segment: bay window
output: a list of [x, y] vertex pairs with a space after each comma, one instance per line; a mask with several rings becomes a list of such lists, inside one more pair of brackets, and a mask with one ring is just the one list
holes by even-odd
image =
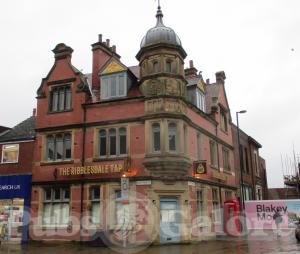
[[130, 85], [130, 81], [128, 77], [126, 72], [120, 72], [122, 73], [118, 73], [106, 75], [101, 76], [101, 99], [107, 99], [121, 97], [126, 96]]

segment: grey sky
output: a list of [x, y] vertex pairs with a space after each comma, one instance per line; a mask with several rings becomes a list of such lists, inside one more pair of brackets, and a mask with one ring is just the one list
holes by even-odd
[[[297, 75], [300, 67], [300, 14], [300, 0], [293, 0], [161, 0], [165, 25], [172, 27], [178, 34], [188, 55], [186, 62], [193, 58], [196, 69], [203, 71], [203, 77], [213, 80], [215, 71], [224, 70], [227, 76], [226, 85], [227, 93], [234, 123], [236, 110], [247, 109], [248, 113], [240, 116], [240, 127], [262, 144], [261, 154], [267, 162], [269, 186], [283, 186], [280, 155], [292, 157], [292, 149], [294, 141], [296, 154], [300, 154], [300, 122], [298, 110], [300, 106], [300, 86]], [[0, 79], [0, 125], [13, 126], [30, 115], [36, 104], [35, 98], [37, 89], [42, 78], [46, 76], [54, 61], [52, 50], [58, 42], [64, 42], [74, 49], [73, 64], [84, 72], [91, 72], [92, 61], [90, 44], [96, 42], [98, 33], [103, 33], [104, 39], [109, 38], [117, 47], [117, 52], [122, 56], [121, 60], [128, 66], [137, 64], [135, 56], [139, 49], [140, 41], [148, 29], [155, 25], [156, 4], [154, 0], [92, 0], [81, 1], [53, 0], [12, 0], [1, 2], [0, 17]]]

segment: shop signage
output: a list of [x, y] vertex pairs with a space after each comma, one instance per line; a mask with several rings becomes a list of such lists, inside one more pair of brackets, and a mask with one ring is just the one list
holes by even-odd
[[151, 185], [152, 184], [151, 180], [142, 180], [140, 181], [136, 181], [136, 185], [142, 186], [140, 185]]
[[129, 178], [127, 177], [121, 177], [121, 196], [122, 200], [128, 200], [129, 196]]
[[226, 180], [227, 182], [227, 177], [221, 173], [217, 171], [213, 171], [212, 173], [212, 177], [225, 182]]
[[0, 199], [20, 198], [24, 198], [29, 200], [30, 194], [31, 179], [31, 175], [13, 175], [9, 176], [1, 176], [0, 179]]
[[75, 167], [69, 167], [59, 168], [59, 174], [62, 176], [68, 176], [85, 175], [104, 174], [115, 173], [119, 173], [123, 171], [124, 171], [124, 163], [121, 163], [117, 164], [105, 164], [89, 166]]
[[198, 161], [194, 162], [194, 173], [195, 175], [206, 174], [207, 172], [207, 168], [206, 161]]
[[298, 222], [300, 218], [300, 200], [262, 200], [258, 201], [245, 201], [245, 211], [247, 219], [247, 229], [276, 229], [276, 225], [274, 216], [276, 212], [281, 218], [280, 225], [279, 225], [282, 229], [295, 227]]

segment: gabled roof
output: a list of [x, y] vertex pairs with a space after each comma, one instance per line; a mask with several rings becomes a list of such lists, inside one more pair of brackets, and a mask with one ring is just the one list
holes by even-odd
[[139, 81], [140, 77], [140, 67], [138, 66], [132, 66], [128, 67], [129, 69], [135, 76]]
[[35, 138], [35, 118], [36, 117], [32, 116], [31, 117], [25, 120], [14, 127], [7, 132], [3, 135], [0, 136], [0, 142], [18, 141], [25, 140], [30, 140]]
[[0, 127], [0, 136], [4, 134], [3, 133], [11, 129], [9, 127], [1, 126]]

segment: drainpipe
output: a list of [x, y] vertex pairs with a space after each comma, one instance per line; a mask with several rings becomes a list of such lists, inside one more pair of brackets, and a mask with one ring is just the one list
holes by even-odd
[[[83, 118], [82, 137], [82, 149], [81, 164], [82, 168], [85, 164], [85, 149], [86, 131], [86, 107], [87, 106], [83, 105]], [[81, 196], [80, 205], [80, 243], [82, 243], [83, 227], [83, 202], [84, 186], [84, 182], [83, 180], [84, 174], [81, 174], [81, 193], [80, 198]]]
[[[217, 143], [217, 160], [218, 168], [220, 171], [220, 165], [219, 150], [219, 146], [217, 141], [216, 145]], [[220, 205], [221, 207], [219, 208], [223, 208], [222, 197], [221, 187], [218, 187], [219, 191]], [[217, 124], [215, 128], [215, 134], [217, 138], [218, 136], [218, 131]]]

